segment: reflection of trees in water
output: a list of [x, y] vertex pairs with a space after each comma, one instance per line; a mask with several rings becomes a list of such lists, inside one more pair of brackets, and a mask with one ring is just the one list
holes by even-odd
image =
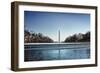
[[[25, 50], [25, 51], [24, 55], [25, 53], [24, 61], [39, 61], [52, 60], [64, 60], [77, 59], [86, 59], [90, 58], [90, 49], [85, 48], [87, 49], [81, 48], [82, 49], [77, 48], [79, 49], [65, 49], [61, 50], [63, 49], [59, 50], [33, 50], [35, 49], [29, 50]], [[60, 54], [59, 52], [60, 50]]]

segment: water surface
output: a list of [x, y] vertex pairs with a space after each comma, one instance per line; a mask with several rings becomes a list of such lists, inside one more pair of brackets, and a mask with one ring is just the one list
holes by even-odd
[[24, 45], [25, 48], [24, 53], [24, 61], [39, 61], [54, 60], [64, 60], [79, 59], [86, 59], [90, 58], [90, 47], [89, 43], [81, 43], [79, 44], [29, 44], [31, 45], [27, 44], [29, 45]]

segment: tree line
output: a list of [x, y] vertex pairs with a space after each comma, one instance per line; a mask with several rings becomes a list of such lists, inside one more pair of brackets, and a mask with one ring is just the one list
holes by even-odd
[[[41, 33], [37, 33], [33, 32], [32, 33], [27, 30], [24, 30], [24, 42], [27, 43], [54, 43], [54, 40], [47, 36], [46, 36]], [[66, 38], [63, 42], [65, 43], [68, 42], [90, 42], [90, 31], [86, 32], [85, 34], [79, 33], [80, 34], [75, 34]]]
[[24, 42], [27, 43], [53, 43], [54, 42], [50, 37], [46, 36], [45, 36], [41, 33], [34, 33], [36, 32], [31, 33], [27, 30], [25, 30], [24, 33]]
[[86, 32], [85, 34], [79, 33], [80, 34], [75, 34], [66, 38], [64, 42], [90, 42], [90, 31]]

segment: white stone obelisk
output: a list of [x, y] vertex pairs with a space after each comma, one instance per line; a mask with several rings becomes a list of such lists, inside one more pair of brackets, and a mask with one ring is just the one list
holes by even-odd
[[58, 32], [58, 41], [60, 44], [60, 29]]

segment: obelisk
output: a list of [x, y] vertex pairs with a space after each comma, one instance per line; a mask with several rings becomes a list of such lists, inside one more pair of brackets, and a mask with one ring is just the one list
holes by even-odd
[[58, 32], [58, 41], [60, 44], [60, 29]]

